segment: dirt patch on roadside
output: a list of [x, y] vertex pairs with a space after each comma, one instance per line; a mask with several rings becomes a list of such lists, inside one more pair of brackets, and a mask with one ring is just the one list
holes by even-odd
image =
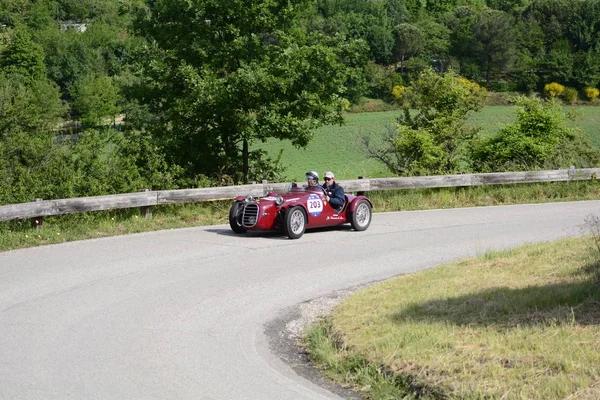
[[331, 311], [337, 305], [346, 297], [369, 285], [362, 285], [354, 288], [337, 291], [325, 296], [305, 302], [285, 310], [274, 320], [265, 325], [265, 332], [272, 352], [291, 367], [296, 373], [327, 390], [341, 397], [351, 400], [361, 400], [366, 399], [357, 392], [341, 386], [324, 377], [311, 363], [307, 352], [300, 344], [305, 329], [316, 322], [319, 318], [329, 315]]

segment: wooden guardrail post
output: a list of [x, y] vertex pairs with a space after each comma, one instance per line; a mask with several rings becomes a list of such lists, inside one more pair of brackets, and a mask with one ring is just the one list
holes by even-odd
[[[363, 191], [357, 191], [357, 196], [364, 196], [365, 194], [365, 192]], [[363, 179], [363, 176], [359, 176], [358, 179]]]
[[575, 176], [576, 171], [575, 166], [571, 165], [569, 169], [568, 174], [569, 181], [573, 180], [573, 179]]
[[[44, 220], [44, 217], [42, 216], [35, 216], [37, 217], [33, 217], [30, 219], [32, 228], [36, 229], [40, 228], [43, 224]], [[39, 202], [43, 200], [44, 199], [38, 198], [37, 198], [32, 201], [34, 202]]]
[[[153, 215], [153, 207], [151, 206], [141, 206], [140, 209], [140, 215], [146, 219], [151, 219]], [[143, 189], [139, 192], [148, 192], [151, 190], [146, 188], [147, 189]]]

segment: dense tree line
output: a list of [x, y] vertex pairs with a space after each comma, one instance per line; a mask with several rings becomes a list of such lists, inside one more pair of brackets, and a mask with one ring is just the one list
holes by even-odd
[[[584, 99], [597, 94], [600, 81], [600, 0], [443, 0], [432, 2], [417, 0], [119, 0], [0, 0], [0, 203], [27, 201], [34, 197], [50, 198], [133, 191], [142, 187], [167, 188], [281, 178], [281, 167], [252, 144], [272, 138], [288, 140], [300, 147], [309, 143], [313, 129], [324, 124], [342, 123], [342, 111], [365, 96], [394, 101], [393, 88], [410, 85], [431, 68], [438, 73], [451, 71], [493, 91], [542, 92], [547, 84], [555, 82]], [[455, 159], [439, 156], [434, 165], [454, 165]], [[67, 128], [75, 121], [84, 127], [71, 133]], [[497, 165], [512, 165], [507, 159]]]

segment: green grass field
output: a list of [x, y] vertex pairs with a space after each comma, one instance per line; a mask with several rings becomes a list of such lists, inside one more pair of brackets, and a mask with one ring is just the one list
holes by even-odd
[[[390, 173], [381, 163], [367, 157], [359, 137], [381, 135], [385, 130], [386, 124], [393, 124], [399, 114], [399, 111], [346, 114], [346, 124], [342, 126], [326, 126], [315, 131], [314, 138], [306, 149], [297, 149], [288, 143], [275, 140], [260, 145], [274, 157], [283, 149], [282, 161], [286, 169], [285, 174], [288, 180], [303, 181], [305, 172], [309, 170], [317, 170], [321, 175], [328, 170], [333, 171], [338, 179], [355, 179], [359, 176], [375, 178], [380, 177], [390, 177]], [[478, 113], [472, 115], [468, 122], [471, 126], [477, 126], [483, 129], [484, 134], [497, 132], [503, 124], [514, 122], [515, 116], [515, 109], [510, 106], [488, 106]], [[566, 107], [565, 110], [574, 110], [578, 113], [575, 124], [581, 128], [594, 146], [600, 147], [600, 108], [587, 106], [585, 107]]]
[[318, 325], [309, 332], [306, 342], [314, 358], [328, 376], [358, 389], [369, 399], [543, 399], [598, 399], [600, 395], [600, 341], [599, 276], [598, 251], [592, 238], [573, 238], [552, 243], [532, 244], [506, 251], [486, 253], [479, 257], [460, 261], [425, 271], [401, 276], [374, 285], [346, 299], [333, 313], [329, 320]]

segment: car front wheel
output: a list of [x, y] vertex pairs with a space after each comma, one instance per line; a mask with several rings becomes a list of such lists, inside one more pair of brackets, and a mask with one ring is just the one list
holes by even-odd
[[229, 223], [231, 228], [233, 232], [238, 233], [243, 233], [247, 231], [242, 224], [242, 217], [244, 209], [244, 205], [242, 201], [237, 201], [232, 204], [230, 209], [229, 216]]
[[284, 233], [291, 239], [298, 239], [304, 234], [306, 226], [306, 215], [302, 207], [291, 207], [285, 214], [284, 229]]
[[371, 206], [369, 202], [365, 200], [360, 200], [357, 204], [352, 214], [351, 223], [352, 228], [358, 231], [362, 231], [366, 230], [369, 226], [371, 221], [372, 213]]

